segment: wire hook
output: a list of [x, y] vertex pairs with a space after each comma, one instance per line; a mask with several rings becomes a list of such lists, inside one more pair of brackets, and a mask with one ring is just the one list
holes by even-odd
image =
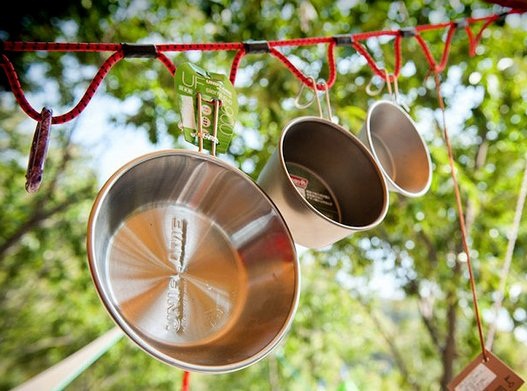
[[312, 83], [318, 110], [319, 111], [319, 115], [322, 119], [323, 117], [323, 113], [321, 104], [320, 99], [318, 95], [317, 87], [317, 83], [314, 77], [309, 77], [309, 79]]
[[313, 102], [315, 98], [315, 96], [311, 97], [311, 99], [305, 103], [301, 103], [300, 100], [305, 87], [305, 84], [302, 82], [300, 82], [300, 88], [295, 98], [294, 103], [296, 108], [301, 109], [305, 109], [310, 106]]
[[332, 115], [332, 111], [330, 99], [329, 94], [329, 86], [326, 82], [326, 81], [323, 80], [320, 82], [324, 89], [326, 103], [328, 115], [328, 118], [331, 122], [333, 117]]
[[366, 93], [370, 96], [375, 96], [379, 94], [382, 90], [384, 88], [385, 82], [383, 78], [380, 78], [381, 82], [379, 87], [375, 89], [373, 89], [374, 81], [377, 75], [374, 74], [366, 86]]

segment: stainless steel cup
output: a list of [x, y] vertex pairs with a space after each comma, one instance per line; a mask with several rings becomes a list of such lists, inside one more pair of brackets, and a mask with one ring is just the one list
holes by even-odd
[[372, 155], [357, 137], [333, 122], [319, 117], [308, 116], [298, 118], [290, 122], [283, 130], [277, 148], [266, 163], [257, 180], [258, 185], [266, 192], [278, 207], [290, 229], [296, 243], [308, 248], [321, 248], [332, 244], [354, 232], [367, 230], [381, 222], [387, 213], [388, 203], [388, 191], [384, 177]]
[[299, 269], [294, 242], [279, 211], [265, 193], [244, 173], [212, 156], [184, 150], [166, 150], [145, 155], [126, 164], [109, 179], [99, 192], [89, 217], [87, 247], [90, 271], [99, 296], [111, 317], [139, 347], [161, 361], [189, 371], [212, 373], [230, 372], [249, 366], [266, 356], [281, 340], [292, 323], [299, 297]]
[[386, 100], [380, 100], [369, 107], [366, 121], [359, 133], [359, 138], [370, 150], [383, 171], [390, 191], [398, 192], [408, 197], [418, 197], [427, 192], [431, 184], [432, 172], [430, 155], [426, 144], [421, 137], [413, 120], [399, 105]]

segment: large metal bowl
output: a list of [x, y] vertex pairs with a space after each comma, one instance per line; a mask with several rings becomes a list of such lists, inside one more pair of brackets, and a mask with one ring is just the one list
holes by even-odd
[[90, 271], [99, 296], [110, 315], [132, 341], [154, 357], [168, 364], [190, 371], [214, 373], [230, 372], [249, 366], [266, 356], [283, 338], [292, 323], [299, 297], [299, 266], [292, 237], [278, 210], [270, 199], [246, 174], [215, 157], [187, 150], [167, 150], [148, 154], [131, 161], [112, 175], [99, 192], [92, 209], [88, 224], [87, 247]]

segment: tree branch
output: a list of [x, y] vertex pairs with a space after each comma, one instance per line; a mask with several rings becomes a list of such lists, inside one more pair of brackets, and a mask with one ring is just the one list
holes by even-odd
[[359, 298], [358, 302], [365, 308], [367, 314], [371, 319], [381, 335], [387, 344], [392, 355], [398, 368], [402, 375], [404, 380], [415, 390], [419, 390], [421, 388], [415, 382], [412, 378], [399, 349], [394, 342], [394, 338], [389, 335], [382, 325], [380, 321], [369, 306], [361, 300]]
[[[47, 210], [37, 209], [30, 219], [21, 224], [16, 231], [9, 236], [0, 246], [0, 259], [2, 259], [9, 249], [17, 243], [25, 234], [38, 227], [46, 220], [52, 216], [65, 210], [79, 200], [79, 196], [72, 196], [62, 201], [62, 202]], [[86, 186], [85, 188], [80, 190], [78, 194], [85, 194], [90, 190], [91, 186]]]

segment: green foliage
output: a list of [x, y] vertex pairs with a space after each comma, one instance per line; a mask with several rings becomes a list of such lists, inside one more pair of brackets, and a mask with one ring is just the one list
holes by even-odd
[[[388, 214], [382, 224], [369, 231], [356, 233], [325, 250], [303, 252], [301, 301], [290, 332], [277, 349], [264, 360], [244, 370], [222, 375], [191, 374], [191, 390], [361, 390], [440, 389], [480, 351], [466, 264], [462, 260], [461, 239], [450, 168], [434, 81], [429, 76], [428, 62], [414, 39], [402, 40], [403, 70], [398, 83], [401, 101], [408, 105], [429, 147], [433, 164], [433, 183], [426, 196], [409, 199], [391, 192]], [[10, 389], [55, 364], [105, 332], [113, 325], [98, 299], [87, 269], [85, 243], [87, 217], [98, 186], [89, 152], [67, 140], [71, 125], [55, 126], [43, 186], [37, 194], [24, 193], [24, 172], [34, 123], [26, 121], [7, 90], [0, 101], [0, 217], [0, 355], [0, 389]], [[524, 16], [516, 15], [486, 30], [475, 56], [468, 56], [468, 40], [462, 28], [455, 33], [447, 68], [441, 75], [448, 127], [465, 214], [484, 330], [490, 328], [506, 250], [526, 161], [527, 113], [527, 33]], [[400, 1], [235, 1], [148, 2], [128, 1], [90, 1], [76, 3], [60, 2], [32, 14], [22, 10], [13, 13], [13, 21], [0, 26], [1, 39], [39, 41], [160, 43], [183, 42], [240, 42], [353, 33], [449, 21], [503, 10], [486, 2]], [[279, 141], [282, 127], [299, 115], [318, 115], [315, 105], [301, 111], [293, 104], [301, 85], [276, 58], [261, 53], [243, 56], [235, 85], [239, 99], [239, 123], [227, 157], [255, 180]], [[104, 80], [93, 100], [109, 95], [123, 103], [123, 109], [111, 113], [112, 126], [145, 132], [153, 143], [170, 136], [175, 147], [188, 147], [180, 137], [171, 75], [158, 60], [129, 58], [116, 65]], [[67, 111], [77, 103], [108, 53], [9, 53], [24, 87], [42, 102]], [[70, 389], [180, 389], [182, 371], [159, 362], [124, 338], [71, 383]], [[497, 331], [493, 351], [523, 377], [527, 377], [525, 350], [527, 327], [527, 227], [522, 219], [503, 301], [504, 324]], [[372, 97], [365, 92], [373, 73], [351, 47], [336, 47], [338, 78], [330, 93], [334, 119], [355, 134], [362, 126], [369, 105], [387, 92]], [[279, 48], [308, 76], [328, 78], [325, 45]], [[175, 65], [189, 61], [211, 71], [229, 73], [234, 52], [207, 52], [168, 53]], [[364, 43], [379, 64], [392, 72], [395, 64], [392, 42], [374, 38]], [[440, 58], [444, 43], [444, 32], [422, 32], [436, 60]], [[452, 356], [445, 356], [446, 344], [455, 351]]]

